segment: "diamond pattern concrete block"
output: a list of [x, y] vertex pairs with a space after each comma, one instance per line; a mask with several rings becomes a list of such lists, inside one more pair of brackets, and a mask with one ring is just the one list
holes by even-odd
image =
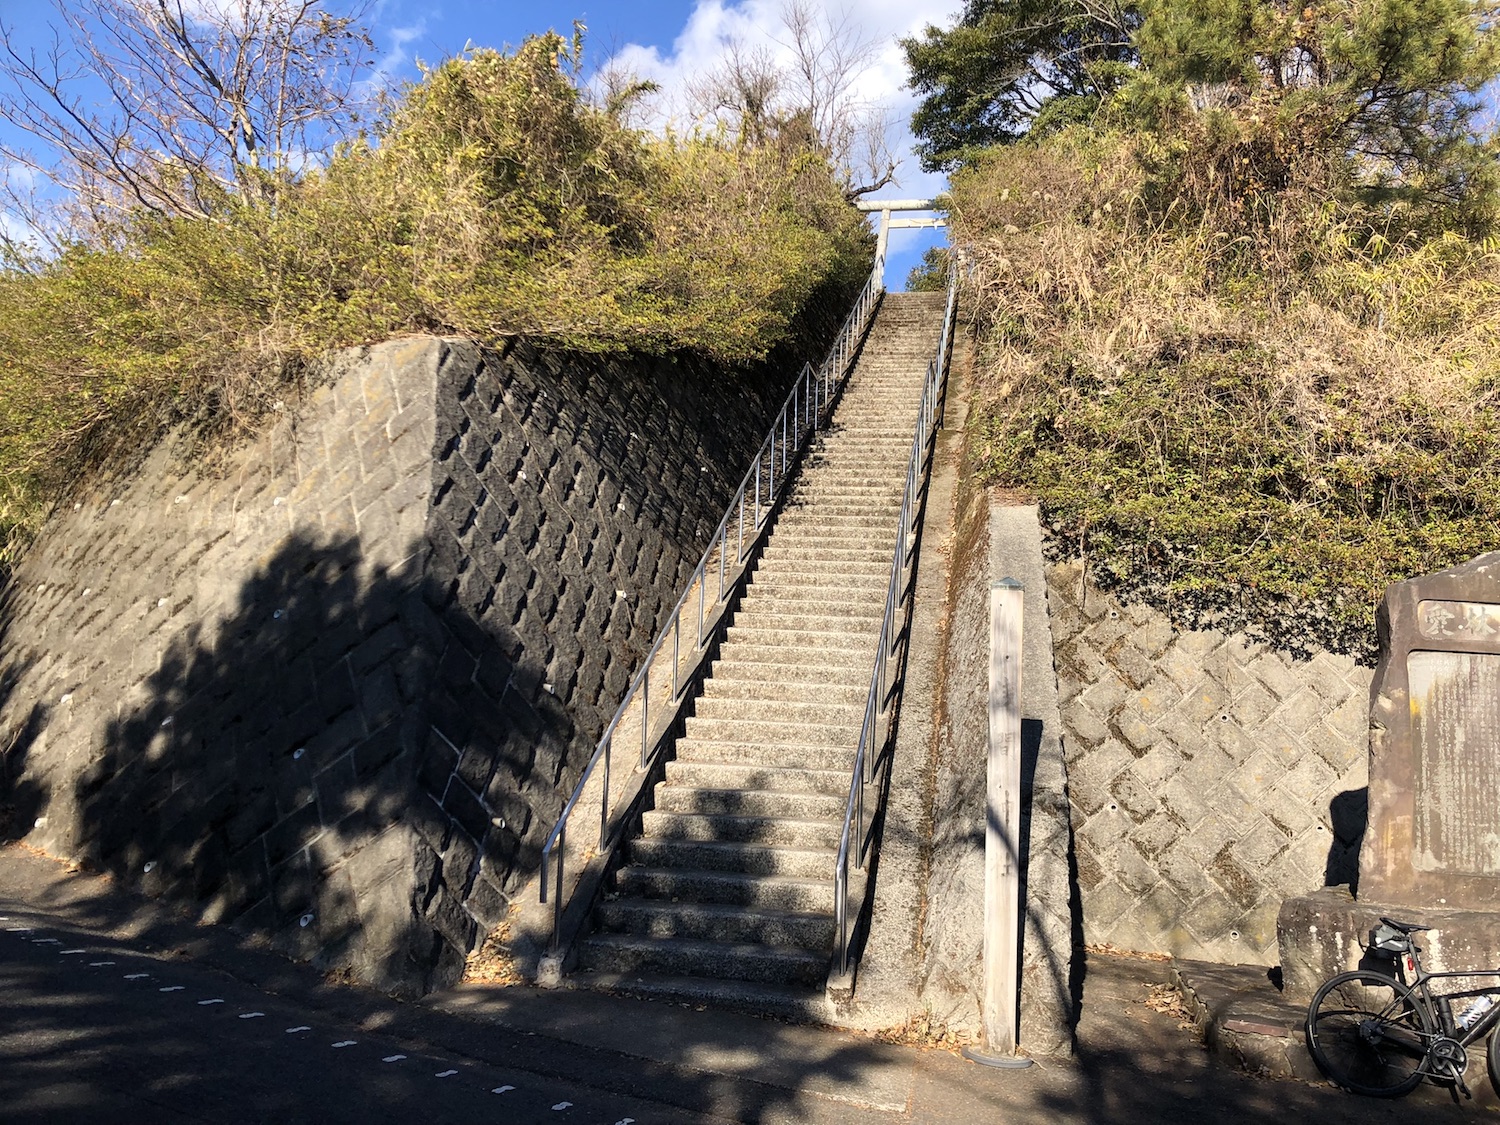
[[1246, 668], [1250, 673], [1270, 690], [1278, 699], [1286, 700], [1305, 684], [1305, 677], [1299, 676], [1283, 655], [1273, 652], [1265, 652]]
[[1277, 788], [1302, 807], [1315, 807], [1321, 802], [1325, 792], [1336, 782], [1337, 776], [1320, 757], [1314, 754], [1305, 754], [1297, 764], [1278, 779]]
[[1257, 813], [1247, 818], [1246, 828], [1229, 850], [1248, 870], [1267, 868], [1291, 844], [1288, 836], [1279, 828]]
[[[1113, 944], [1128, 948], [1150, 948], [1140, 944], [1134, 932], [1134, 918], [1139, 896], [1130, 893], [1112, 879], [1091, 890], [1090, 899], [1091, 908], [1084, 912], [1085, 942], [1096, 945]], [[1122, 927], [1132, 927], [1129, 934], [1121, 933]]]
[[1127, 771], [1116, 778], [1110, 790], [1119, 806], [1138, 824], [1158, 809], [1158, 801], [1151, 791]]
[[1178, 709], [1185, 720], [1200, 727], [1213, 721], [1225, 711], [1226, 693], [1223, 687], [1211, 679], [1204, 677], [1199, 679], [1184, 694]]
[[1246, 817], [1246, 810], [1239, 808], [1229, 811], [1221, 807], [1215, 809], [1179, 838], [1177, 845], [1180, 851], [1205, 869], [1224, 848], [1240, 837]]
[[1247, 666], [1266, 650], [1266, 646], [1260, 642], [1250, 640], [1242, 635], [1236, 634], [1226, 638], [1222, 647], [1227, 658], [1243, 666]]
[[1316, 829], [1328, 813], [1326, 802], [1319, 798], [1311, 804], [1294, 799], [1274, 799], [1268, 802], [1263, 814], [1270, 823], [1277, 827], [1288, 841], [1293, 841]]
[[1178, 772], [1182, 767], [1183, 759], [1179, 750], [1169, 742], [1161, 742], [1128, 767], [1138, 780], [1153, 792], [1161, 790]]
[[1368, 686], [1363, 693], [1352, 693], [1330, 713], [1324, 717], [1329, 726], [1343, 737], [1363, 748], [1367, 746], [1369, 723]]
[[1122, 739], [1138, 753], [1143, 754], [1160, 738], [1160, 733], [1156, 725], [1143, 719], [1137, 711], [1121, 711], [1116, 718], [1116, 726]]
[[[1110, 737], [1109, 729], [1096, 713], [1085, 707], [1080, 706], [1071, 710], [1070, 732], [1085, 745], [1097, 746]], [[1070, 700], [1064, 699], [1060, 701], [1064, 706]]]
[[1192, 631], [1177, 636], [1173, 646], [1181, 653], [1197, 662], [1202, 668], [1211, 654], [1221, 647], [1223, 640], [1222, 635], [1211, 631]]
[[1210, 883], [1204, 867], [1180, 850], [1173, 849], [1158, 861], [1159, 872], [1186, 902], [1194, 901], [1209, 891]]
[[1144, 856], [1152, 860], [1182, 843], [1185, 838], [1183, 824], [1165, 811], [1158, 810], [1141, 823], [1131, 835], [1131, 840]]
[[1289, 698], [1274, 712], [1273, 720], [1294, 734], [1302, 735], [1323, 717], [1325, 708], [1319, 695], [1310, 688], [1304, 687], [1296, 692]]
[[1276, 697], [1257, 680], [1234, 698], [1227, 710], [1232, 720], [1239, 723], [1246, 730], [1254, 730], [1263, 726], [1278, 704]]
[[1181, 645], [1173, 644], [1157, 658], [1157, 667], [1185, 692], [1202, 676], [1204, 669], [1204, 662]]
[[1236, 722], [1232, 721], [1218, 723], [1217, 734], [1218, 745], [1237, 767], [1249, 760], [1259, 748], [1259, 744], [1252, 735]]
[[1194, 785], [1184, 774], [1178, 773], [1160, 792], [1163, 806], [1171, 811], [1172, 815], [1190, 830], [1208, 816], [1212, 808], [1207, 792]]

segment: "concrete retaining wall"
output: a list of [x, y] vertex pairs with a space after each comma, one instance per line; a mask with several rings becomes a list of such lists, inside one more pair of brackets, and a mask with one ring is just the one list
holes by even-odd
[[1078, 562], [1051, 565], [1048, 576], [1086, 942], [1210, 961], [1274, 964], [1277, 960], [1276, 919], [1282, 900], [1356, 878], [1366, 785], [1369, 670], [1328, 652], [1300, 662], [1239, 635], [1175, 631], [1165, 614], [1141, 605], [1126, 605], [1090, 586]]
[[210, 470], [163, 442], [127, 480], [83, 494], [52, 521], [19, 568], [3, 602], [0, 806], [8, 806], [9, 835], [115, 872], [126, 884], [182, 901], [207, 920], [234, 922], [293, 954], [408, 994], [455, 980], [480, 931], [496, 922], [536, 860], [544, 835], [721, 514], [799, 362], [728, 374], [701, 363], [548, 355], [517, 344], [501, 355], [457, 341], [416, 338], [349, 354], [296, 412]]

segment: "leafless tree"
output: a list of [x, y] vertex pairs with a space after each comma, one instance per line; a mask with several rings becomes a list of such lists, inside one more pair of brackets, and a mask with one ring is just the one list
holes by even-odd
[[[0, 158], [56, 183], [85, 221], [104, 219], [124, 208], [181, 216], [207, 216], [214, 198], [226, 191], [250, 202], [266, 202], [277, 186], [317, 159], [357, 121], [359, 78], [374, 48], [363, 23], [371, 0], [55, 0], [51, 43], [45, 50], [22, 50], [0, 22], [0, 115], [28, 136], [27, 146], [0, 143]], [[6, 202], [34, 225], [40, 222], [17, 192], [10, 190]]]
[[688, 98], [696, 113], [725, 120], [751, 143], [763, 143], [775, 136], [804, 134], [835, 163], [850, 199], [878, 190], [894, 181], [896, 165], [886, 138], [891, 122], [877, 104], [861, 99], [855, 86], [878, 57], [882, 42], [863, 36], [851, 11], [821, 12], [811, 0], [787, 0], [781, 11], [781, 33], [775, 41], [781, 52], [732, 42], [722, 65], [689, 83]]

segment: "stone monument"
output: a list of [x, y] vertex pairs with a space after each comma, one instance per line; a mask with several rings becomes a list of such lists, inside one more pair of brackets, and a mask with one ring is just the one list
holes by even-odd
[[1305, 1002], [1324, 978], [1360, 962], [1368, 932], [1382, 914], [1432, 925], [1421, 941], [1429, 969], [1459, 970], [1500, 965], [1500, 554], [1497, 550], [1441, 572], [1395, 584], [1388, 589], [1378, 617], [1381, 656], [1371, 688], [1368, 811], [1356, 888], [1330, 888], [1283, 903], [1278, 924], [1284, 986], [1288, 999]]

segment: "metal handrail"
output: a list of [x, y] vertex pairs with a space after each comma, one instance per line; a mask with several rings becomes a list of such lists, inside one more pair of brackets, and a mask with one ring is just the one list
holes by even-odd
[[851, 944], [848, 892], [851, 834], [857, 827], [858, 841], [853, 855], [857, 870], [865, 870], [871, 841], [865, 823], [873, 820], [877, 808], [866, 818], [865, 789], [874, 782], [873, 748], [893, 703], [889, 694], [888, 668], [899, 647], [898, 613], [904, 623], [910, 611], [909, 580], [913, 526], [926, 481], [927, 452], [942, 418], [948, 350], [954, 321], [958, 276], [956, 268], [951, 268], [940, 343], [933, 359], [929, 361], [907, 471], [886, 602], [852, 774], [834, 875], [835, 931], [837, 943], [835, 954], [839, 973], [846, 976], [850, 970]]
[[[668, 639], [672, 639], [672, 688], [668, 705], [677, 706], [693, 677], [682, 677], [682, 616], [696, 585], [699, 602], [686, 666], [696, 668], [746, 573], [746, 561], [751, 554], [793, 466], [811, 436], [823, 423], [825, 410], [842, 385], [883, 288], [884, 255], [877, 254], [873, 269], [821, 366], [817, 369], [806, 363], [678, 601], [601, 738], [541, 851], [540, 903], [548, 903], [548, 864], [555, 853], [551, 953], [558, 954], [565, 884], [564, 862], [568, 821], [595, 772], [602, 762], [599, 852], [610, 843], [610, 774], [612, 742], [619, 724], [639, 693], [641, 700], [641, 738], [639, 771], [650, 768], [652, 699], [650, 688], [651, 672]], [[710, 604], [706, 593], [717, 569], [717, 594]]]

